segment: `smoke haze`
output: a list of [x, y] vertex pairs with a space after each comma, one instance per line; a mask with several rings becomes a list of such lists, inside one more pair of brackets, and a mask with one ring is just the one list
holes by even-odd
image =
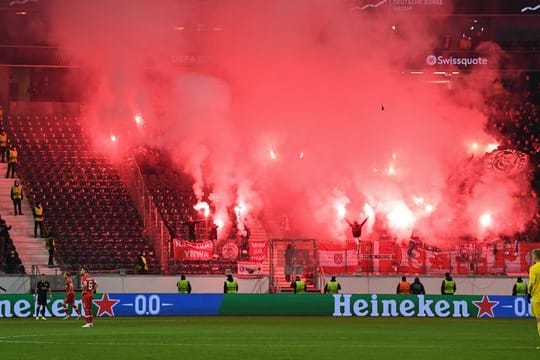
[[[400, 236], [407, 238], [414, 227], [436, 244], [443, 235], [483, 234], [477, 219], [488, 211], [499, 225], [496, 231], [512, 233], [531, 217], [531, 206], [515, 206], [515, 193], [530, 191], [524, 179], [499, 177], [496, 181], [484, 174], [477, 160], [487, 145], [496, 141], [484, 132], [486, 119], [480, 111], [486, 92], [497, 75], [493, 67], [477, 68], [453, 89], [421, 80], [408, 72], [409, 64], [430, 54], [438, 37], [437, 25], [445, 14], [434, 17], [403, 16], [391, 18], [352, 10], [342, 1], [317, 0], [231, 1], [126, 1], [57, 1], [51, 2], [50, 15], [53, 27], [50, 39], [91, 72], [92, 82], [78, 84], [88, 90], [87, 114], [96, 145], [106, 149], [111, 133], [118, 136], [121, 147], [144, 143], [171, 153], [177, 166], [194, 177], [193, 193], [202, 200], [205, 185], [212, 189], [211, 197], [219, 216], [225, 216], [230, 205], [244, 204], [252, 217], [260, 217], [271, 234], [280, 235], [280, 219], [287, 218], [297, 235], [313, 237], [328, 243], [344, 241], [349, 229], [343, 218], [360, 221], [373, 210], [379, 220], [389, 222]], [[502, 55], [496, 45], [483, 45], [482, 52], [494, 64]], [[145, 129], [138, 129], [132, 117], [138, 113], [144, 115]], [[376, 227], [374, 216], [370, 216], [368, 231]], [[474, 142], [481, 148], [473, 155], [470, 149]]]

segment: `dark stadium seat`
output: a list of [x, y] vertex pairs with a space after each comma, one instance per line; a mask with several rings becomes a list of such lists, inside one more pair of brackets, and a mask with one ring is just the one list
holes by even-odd
[[[45, 208], [45, 224], [47, 229], [57, 234], [57, 253], [68, 269], [75, 269], [83, 263], [95, 270], [108, 271], [119, 269], [133, 269], [135, 265], [135, 257], [140, 251], [151, 248], [143, 231], [143, 225], [127, 191], [115, 169], [103, 156], [92, 150], [89, 142], [81, 128], [77, 117], [54, 114], [30, 116], [19, 114], [9, 116], [4, 126], [12, 142], [20, 148], [18, 176], [22, 178], [26, 186], [27, 196], [35, 201], [42, 201]], [[109, 244], [121, 246], [125, 243], [132, 251], [113, 251]], [[147, 257], [151, 270], [156, 270], [154, 252], [150, 252]]]

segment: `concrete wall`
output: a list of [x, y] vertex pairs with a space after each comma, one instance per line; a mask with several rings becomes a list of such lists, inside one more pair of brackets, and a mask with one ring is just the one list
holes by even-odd
[[[103, 276], [97, 275], [95, 277], [99, 284], [98, 291], [103, 292], [138, 293], [177, 293], [177, 288], [176, 284], [180, 277], [166, 276]], [[223, 293], [223, 287], [226, 276], [185, 276], [191, 283], [193, 293]], [[267, 293], [269, 286], [268, 277], [261, 279], [239, 279], [239, 293]]]
[[[99, 283], [101, 292], [128, 293], [177, 293], [176, 283], [179, 277], [167, 276], [130, 276], [108, 275], [95, 275]], [[489, 295], [510, 295], [515, 279], [514, 277], [490, 277], [482, 278], [456, 277], [457, 294], [470, 295], [484, 294]], [[337, 277], [342, 287], [342, 293], [363, 293], [394, 294], [400, 277], [367, 277], [359, 276], [341, 277]], [[188, 276], [193, 288], [193, 293], [222, 293], [225, 276]], [[7, 289], [9, 293], [20, 293], [29, 292], [31, 287], [30, 276], [8, 276], [0, 277], [0, 285]], [[269, 278], [261, 279], [238, 279], [240, 293], [267, 293], [269, 288]], [[440, 294], [441, 277], [420, 277], [428, 294]], [[55, 279], [49, 278], [52, 284], [56, 280], [56, 289], [62, 289], [61, 278]], [[408, 278], [410, 282], [414, 278]]]
[[[493, 295], [511, 295], [512, 288], [515, 282], [516, 278], [512, 277], [488, 277], [484, 278], [476, 277], [454, 277], [456, 284], [457, 290], [456, 294], [469, 295], [476, 295], [480, 294]], [[397, 285], [402, 277], [336, 277], [341, 284], [342, 288], [342, 293], [366, 293], [389, 294], [395, 294]], [[424, 286], [427, 294], [440, 294], [440, 289], [443, 277], [419, 277]], [[408, 277], [407, 280], [412, 282], [414, 278]]]

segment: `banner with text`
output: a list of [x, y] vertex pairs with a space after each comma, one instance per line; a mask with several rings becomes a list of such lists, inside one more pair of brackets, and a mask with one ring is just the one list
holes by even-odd
[[263, 276], [262, 268], [262, 264], [258, 262], [239, 261], [237, 265], [238, 273], [238, 278], [243, 279], [251, 279], [262, 278]]
[[262, 262], [266, 261], [267, 257], [267, 241], [249, 240], [248, 247], [249, 247], [248, 252], [249, 250], [249, 259], [252, 261], [258, 262]]
[[[429, 317], [478, 318], [520, 318], [531, 317], [531, 310], [526, 297], [479, 295], [473, 296], [409, 295], [347, 294], [328, 295], [316, 294], [236, 294], [232, 295], [212, 294], [133, 293], [128, 294], [106, 293], [94, 295], [93, 313], [98, 317], [133, 316], [298, 316], [371, 317]], [[0, 295], [0, 318], [30, 318], [35, 316], [36, 300], [32, 294]], [[47, 310], [45, 316], [61, 318], [66, 315], [62, 306], [63, 294], [54, 294], [48, 302]], [[77, 305], [80, 309], [80, 300], [76, 300]], [[69, 316], [77, 316], [73, 311]]]
[[214, 243], [212, 241], [192, 242], [179, 239], [173, 239], [174, 260], [211, 260], [213, 256]]

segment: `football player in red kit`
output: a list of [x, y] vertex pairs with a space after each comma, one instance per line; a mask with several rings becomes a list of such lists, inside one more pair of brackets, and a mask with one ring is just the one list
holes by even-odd
[[[66, 320], [70, 318], [70, 315], [74, 309], [77, 314], [79, 320], [81, 317], [81, 313], [76, 304], [75, 303], [75, 292], [73, 284], [73, 280], [70, 276], [70, 272], [64, 272], [63, 276], [65, 280], [65, 297], [63, 302], [63, 306], [66, 316], [62, 319]], [[68, 311], [68, 305], [72, 308]]]
[[96, 290], [98, 288], [98, 284], [94, 278], [88, 273], [88, 268], [82, 267], [80, 273], [82, 277], [81, 280], [82, 298], [82, 302], [84, 310], [86, 322], [82, 327], [93, 327], [92, 310], [93, 294]]

